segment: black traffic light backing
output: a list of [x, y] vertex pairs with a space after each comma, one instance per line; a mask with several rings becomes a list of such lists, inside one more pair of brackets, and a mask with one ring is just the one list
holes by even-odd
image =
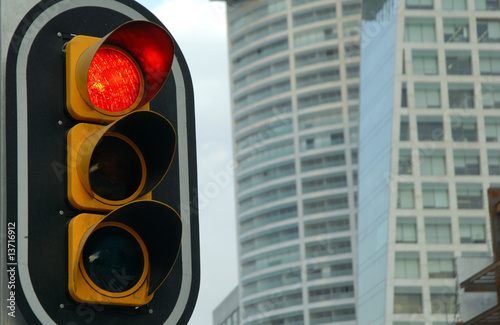
[[[193, 310], [199, 286], [199, 254], [196, 170], [193, 91], [187, 65], [176, 43], [174, 68], [159, 93], [150, 103], [150, 110], [163, 116], [171, 123], [179, 138], [171, 164], [166, 175], [152, 193], [151, 200], [165, 204], [180, 215], [184, 227], [181, 251], [169, 275], [147, 304], [136, 307], [76, 302], [68, 292], [68, 224], [80, 214], [96, 212], [76, 209], [67, 199], [67, 134], [79, 122], [66, 111], [66, 76], [64, 48], [66, 43], [76, 35], [102, 37], [124, 23], [136, 19], [149, 20], [161, 26], [157, 18], [133, 0], [101, 0], [98, 5], [88, 6], [85, 1], [42, 1], [29, 12], [14, 33], [7, 59], [6, 78], [7, 224], [15, 224], [17, 250], [13, 260], [17, 278], [16, 295], [17, 319], [12, 321], [16, 324], [159, 324], [186, 324]], [[155, 250], [159, 257], [163, 253]]]

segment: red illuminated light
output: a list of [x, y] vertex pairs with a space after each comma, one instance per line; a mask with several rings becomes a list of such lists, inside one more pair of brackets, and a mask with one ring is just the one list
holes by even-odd
[[120, 112], [129, 109], [138, 100], [141, 90], [141, 76], [136, 65], [129, 57], [118, 50], [111, 48], [103, 47], [97, 51], [91, 63], [88, 74], [87, 87], [90, 101], [96, 106], [103, 110], [110, 112]]

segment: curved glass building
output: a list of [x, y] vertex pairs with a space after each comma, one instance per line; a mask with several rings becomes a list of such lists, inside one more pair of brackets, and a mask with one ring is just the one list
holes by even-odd
[[239, 322], [249, 325], [355, 324], [356, 232], [359, 84], [359, 56], [361, 1], [319, 0], [256, 0], [252, 1], [228, 1], [228, 26], [233, 127], [239, 256]]

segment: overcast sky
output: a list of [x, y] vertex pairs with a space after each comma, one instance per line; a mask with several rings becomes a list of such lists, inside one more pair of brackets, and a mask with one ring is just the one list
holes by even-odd
[[201, 266], [202, 277], [198, 301], [189, 325], [211, 325], [213, 310], [237, 284], [236, 238], [233, 167], [231, 137], [230, 107], [226, 31], [225, 3], [220, 1], [198, 0], [138, 0], [161, 20], [178, 43], [187, 61], [193, 79], [195, 99], [198, 163], [198, 184], [200, 199], [200, 220]]

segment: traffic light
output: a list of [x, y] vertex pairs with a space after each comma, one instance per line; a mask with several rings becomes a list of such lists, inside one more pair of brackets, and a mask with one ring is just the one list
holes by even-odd
[[[69, 114], [80, 122], [69, 130], [67, 145], [68, 161], [68, 199], [74, 208], [84, 211], [94, 211], [107, 214], [82, 213], [71, 219], [68, 228], [68, 290], [74, 300], [85, 303], [136, 306], [146, 305], [153, 297], [153, 293], [168, 275], [176, 259], [181, 243], [182, 224], [178, 213], [167, 205], [152, 200], [151, 192], [165, 176], [174, 157], [176, 146], [176, 133], [170, 122], [159, 114], [149, 110], [149, 102], [162, 87], [170, 72], [174, 51], [173, 42], [169, 34], [162, 27], [147, 21], [130, 21], [120, 26], [101, 39], [82, 35], [74, 37], [66, 46], [66, 75], [67, 107]], [[104, 126], [93, 122], [110, 123]]]
[[137, 2], [128, 0], [100, 0], [91, 4], [87, 1], [39, 0], [20, 17], [8, 15], [2, 25], [15, 26], [4, 63], [5, 78], [4, 131], [2, 163], [5, 182], [1, 219], [8, 234], [7, 266], [9, 271], [9, 291], [1, 293], [16, 300], [9, 305], [9, 311], [15, 318], [1, 312], [0, 322], [7, 325], [18, 324], [167, 324], [186, 325], [194, 309], [199, 289], [200, 273], [194, 98], [191, 76], [182, 52], [161, 21]]

